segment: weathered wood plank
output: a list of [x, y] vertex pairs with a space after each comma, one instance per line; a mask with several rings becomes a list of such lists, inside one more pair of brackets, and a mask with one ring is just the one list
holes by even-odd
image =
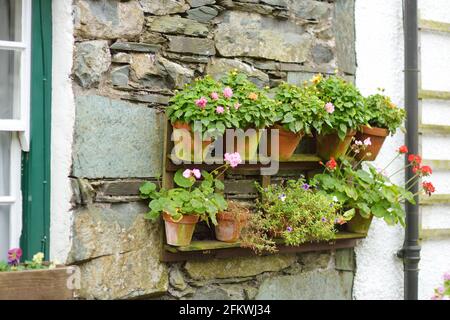
[[440, 91], [424, 90], [420, 90], [419, 93], [419, 98], [422, 99], [441, 100], [450, 100], [450, 92], [448, 91]]
[[450, 239], [450, 229], [422, 229], [420, 232], [420, 239], [423, 240], [429, 240]]
[[450, 134], [450, 126], [441, 125], [423, 124], [419, 126], [419, 132], [423, 134], [439, 134], [446, 135]]
[[71, 267], [64, 267], [50, 270], [36, 270], [16, 272], [6, 272], [0, 273], [0, 300], [68, 300], [73, 299], [74, 295], [73, 290], [68, 288], [69, 278], [72, 274]]
[[431, 166], [433, 169], [434, 170], [450, 170], [450, 160], [429, 159], [428, 159], [425, 159], [423, 160], [424, 164]]
[[420, 205], [429, 205], [446, 204], [450, 204], [450, 194], [435, 194], [430, 197], [426, 196], [421, 196], [419, 201]]
[[450, 23], [448, 23], [437, 21], [421, 19], [419, 23], [419, 27], [421, 30], [432, 31], [450, 33]]

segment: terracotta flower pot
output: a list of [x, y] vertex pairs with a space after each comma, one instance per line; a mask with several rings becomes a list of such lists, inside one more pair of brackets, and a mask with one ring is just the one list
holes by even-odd
[[[244, 143], [239, 143], [238, 137], [234, 137], [234, 141], [233, 146], [231, 151], [232, 153], [237, 152], [240, 154], [242, 160], [245, 161], [257, 159], [258, 154], [257, 153], [259, 144], [261, 139], [262, 133], [259, 129], [248, 128], [253, 131], [248, 131], [244, 130], [245, 133], [247, 133], [245, 137]], [[227, 143], [225, 140], [224, 146], [227, 147]], [[229, 150], [225, 150], [226, 152], [230, 152]]]
[[320, 157], [324, 160], [329, 160], [332, 156], [336, 159], [346, 154], [347, 151], [352, 141], [352, 139], [355, 135], [357, 131], [353, 130], [348, 132], [346, 136], [345, 136], [344, 140], [340, 140], [340, 139], [337, 133], [328, 134], [324, 135], [317, 135], [316, 139], [317, 143], [317, 152]]
[[195, 228], [200, 216], [195, 215], [184, 215], [181, 220], [177, 221], [173, 220], [169, 214], [165, 213], [164, 212], [163, 217], [165, 224], [166, 238], [167, 244], [174, 246], [185, 246], [190, 245]]
[[365, 218], [360, 215], [358, 209], [355, 215], [351, 220], [347, 222], [346, 227], [347, 231], [350, 232], [365, 234], [367, 235], [368, 232], [372, 221], [373, 219], [373, 215], [371, 214], [369, 218]]
[[366, 149], [358, 154], [354, 155], [357, 160], [374, 161], [377, 157], [387, 136], [389, 135], [389, 130], [382, 128], [363, 126], [359, 132], [358, 131], [355, 138], [358, 140], [363, 141], [370, 137], [372, 145], [366, 147]]
[[215, 228], [215, 232], [217, 240], [230, 243], [237, 242], [240, 238], [242, 229], [246, 226], [248, 219], [248, 211], [244, 214], [240, 214], [238, 219], [233, 213], [229, 212], [223, 212], [218, 214], [217, 217], [218, 224]]
[[[203, 160], [205, 157], [209, 149], [208, 147], [213, 143], [213, 140], [207, 141], [203, 141], [201, 134], [197, 132], [193, 132], [193, 130], [190, 124], [178, 121], [172, 125], [175, 137], [179, 141], [175, 141], [175, 154], [179, 159], [191, 162], [195, 160]], [[195, 148], [194, 139], [202, 142], [201, 149], [196, 152]], [[190, 139], [183, 134], [183, 130], [189, 134]], [[182, 137], [181, 139], [176, 137]]]
[[272, 154], [271, 149], [272, 146], [271, 137], [269, 137], [268, 142], [268, 149], [269, 153], [274, 159], [279, 160], [289, 160], [292, 156], [300, 143], [304, 134], [302, 132], [298, 133], [294, 133], [285, 129], [279, 125], [274, 125], [271, 130], [275, 129], [279, 129], [279, 150], [278, 155]]

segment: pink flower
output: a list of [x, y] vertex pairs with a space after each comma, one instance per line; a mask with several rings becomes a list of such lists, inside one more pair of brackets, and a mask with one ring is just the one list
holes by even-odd
[[213, 100], [218, 100], [219, 98], [219, 94], [216, 92], [212, 92], [210, 96]]
[[223, 92], [224, 97], [228, 99], [232, 97], [233, 95], [233, 91], [230, 87], [226, 87]]
[[363, 144], [363, 142], [358, 140], [356, 140], [355, 143], [355, 145], [360, 146], [364, 145]]
[[191, 170], [190, 169], [186, 169], [182, 174], [184, 178], [189, 179], [192, 177], [196, 177], [194, 178], [199, 179], [201, 178], [201, 171], [199, 169], [195, 169]]
[[225, 110], [224, 111], [224, 107], [220, 106], [219, 105], [216, 109], [216, 113], [221, 114], [223, 114]]
[[368, 138], [363, 141], [365, 142], [363, 142], [365, 146], [371, 146], [372, 144], [371, 139], [369, 136]]
[[444, 276], [444, 281], [450, 281], [450, 273], [445, 273]]
[[235, 103], [234, 106], [235, 110], [238, 110], [241, 106], [241, 104], [239, 103]]
[[14, 266], [16, 266], [20, 264], [20, 260], [23, 254], [22, 249], [18, 248], [15, 248], [8, 250], [8, 264]]
[[325, 107], [326, 111], [330, 114], [334, 113], [335, 109], [335, 106], [330, 102], [326, 104]]
[[196, 179], [200, 179], [201, 177], [201, 171], [198, 169], [194, 169], [193, 168], [192, 173], [195, 177]]
[[206, 107], [208, 101], [207, 100], [205, 97], [201, 97], [200, 99], [196, 100], [195, 105], [203, 109], [204, 108]]
[[238, 165], [242, 163], [242, 160], [240, 154], [236, 152], [236, 153], [229, 154], [231, 153], [226, 153], [224, 159], [227, 163], [229, 163], [232, 168], [234, 168], [238, 166]]

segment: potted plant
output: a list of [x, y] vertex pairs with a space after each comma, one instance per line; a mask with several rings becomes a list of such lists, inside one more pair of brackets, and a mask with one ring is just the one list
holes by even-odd
[[324, 120], [321, 131], [317, 133], [317, 150], [318, 154], [322, 159], [327, 160], [333, 157], [337, 159], [346, 153], [356, 132], [359, 127], [367, 123], [368, 117], [365, 108], [363, 96], [354, 85], [339, 77], [334, 75], [325, 78], [319, 74], [312, 79], [312, 88], [317, 91], [317, 96], [325, 103], [324, 107], [328, 115]]
[[[178, 158], [186, 161], [199, 160], [203, 160], [213, 140], [225, 133], [226, 128], [238, 127], [239, 124], [229, 111], [232, 104], [228, 91], [221, 83], [216, 81], [208, 75], [203, 78], [197, 78], [193, 83], [186, 85], [184, 89], [180, 91], [170, 100], [170, 104], [166, 110], [166, 114], [173, 127], [175, 143], [175, 153]], [[199, 141], [199, 147], [195, 148], [194, 141]]]
[[262, 199], [258, 206], [258, 212], [251, 217], [248, 227], [244, 231], [242, 246], [251, 248], [255, 251], [259, 253], [266, 251], [273, 252], [277, 251], [276, 246], [276, 239], [281, 239], [285, 245], [296, 246], [307, 242], [324, 241], [334, 239], [336, 231], [334, 222], [337, 217], [337, 211], [339, 208], [339, 204], [333, 201], [331, 197], [317, 192], [310, 187], [303, 179], [287, 181], [285, 185], [271, 185], [267, 188], [263, 188], [258, 185], [258, 190], [262, 195]]
[[230, 243], [236, 242], [240, 239], [242, 230], [246, 225], [249, 218], [249, 209], [235, 201], [228, 201], [228, 208], [223, 211], [218, 213], [217, 218], [218, 223], [215, 227], [215, 232], [217, 240]]
[[227, 154], [225, 157], [225, 164], [211, 173], [197, 169], [178, 170], [174, 177], [174, 182], [179, 187], [168, 190], [162, 188], [158, 189], [155, 183], [149, 182], [142, 185], [140, 189], [141, 198], [150, 200], [149, 205], [150, 211], [146, 214], [146, 218], [155, 221], [162, 215], [165, 222], [166, 240], [169, 245], [178, 246], [185, 246], [190, 245], [196, 224], [200, 220], [206, 221], [208, 224], [210, 219], [214, 225], [217, 225], [217, 214], [227, 209], [227, 203], [222, 193], [224, 186], [223, 182], [219, 179], [229, 167], [235, 167], [241, 163], [240, 154]]
[[76, 288], [70, 287], [71, 283], [70, 278], [73, 273], [69, 267], [59, 266], [55, 263], [43, 261], [44, 257], [44, 253], [39, 253], [35, 254], [32, 260], [21, 263], [22, 251], [20, 248], [15, 248], [8, 251], [8, 262], [0, 262], [0, 300], [65, 300], [74, 299], [73, 290]]
[[[284, 160], [290, 159], [301, 140], [304, 135], [310, 135], [313, 129], [320, 133], [324, 120], [327, 114], [323, 101], [319, 99], [311, 87], [299, 87], [291, 84], [283, 83], [277, 87], [275, 94], [276, 112], [275, 124], [272, 128], [279, 130], [279, 154], [277, 158]], [[277, 156], [272, 154], [272, 157]]]
[[376, 94], [370, 96], [365, 99], [365, 103], [369, 116], [368, 125], [363, 125], [357, 133], [356, 135], [356, 139], [362, 141], [370, 138], [371, 144], [366, 150], [356, 155], [356, 159], [360, 160], [371, 161], [375, 160], [386, 138], [389, 134], [394, 135], [397, 130], [402, 124], [406, 115], [405, 110], [400, 108], [393, 104], [390, 98], [381, 94]]
[[239, 73], [236, 70], [231, 72], [225, 77], [221, 81], [225, 87], [229, 89], [228, 95], [231, 95], [229, 110], [232, 116], [234, 125], [239, 129], [237, 135], [245, 135], [244, 145], [239, 144], [239, 141], [235, 135], [233, 143], [232, 141], [233, 148], [225, 151], [230, 153], [239, 152], [243, 160], [251, 160], [256, 159], [258, 147], [261, 137], [262, 129], [270, 127], [274, 122], [275, 115], [274, 110], [274, 101], [268, 97], [267, 92], [268, 86], [264, 90], [257, 87], [254, 83], [249, 80], [245, 74]]
[[[387, 224], [392, 225], [399, 223], [404, 226], [405, 221], [404, 202], [415, 203], [414, 196], [409, 190], [417, 180], [413, 178], [403, 186], [393, 183], [390, 178], [405, 169], [400, 169], [390, 175], [386, 175], [390, 165], [383, 169], [378, 169], [371, 165], [367, 165], [367, 169], [360, 168], [361, 161], [353, 161], [353, 158], [343, 158], [339, 163], [333, 159], [324, 164], [325, 170], [323, 174], [315, 175], [311, 182], [321, 193], [333, 196], [342, 206], [345, 218], [337, 221], [340, 225], [346, 223], [347, 231], [367, 234], [373, 217], [383, 218]], [[416, 155], [409, 155], [410, 161], [409, 165], [416, 174], [415, 178], [428, 176], [433, 172], [429, 166], [422, 166], [420, 157]], [[357, 141], [352, 146], [353, 151], [356, 155], [366, 148], [363, 142]], [[434, 186], [429, 182], [424, 182], [423, 188], [430, 196], [434, 191]], [[398, 154], [391, 163], [398, 157], [408, 151], [404, 145], [399, 150]]]

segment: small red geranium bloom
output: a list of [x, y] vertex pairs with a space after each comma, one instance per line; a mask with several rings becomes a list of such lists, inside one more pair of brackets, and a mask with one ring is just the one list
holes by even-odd
[[422, 176], [428, 176], [432, 174], [432, 168], [429, 166], [423, 166], [419, 169], [421, 169], [421, 172]]
[[434, 185], [430, 182], [423, 182], [422, 186], [425, 192], [428, 196], [430, 196], [436, 191]]
[[333, 157], [331, 157], [329, 161], [326, 163], [326, 167], [330, 170], [332, 171], [336, 169], [337, 163]]
[[406, 145], [402, 145], [404, 146], [399, 147], [398, 152], [402, 154], [405, 154], [409, 152], [409, 151]]
[[408, 161], [414, 165], [415, 166], [420, 166], [421, 162], [422, 162], [422, 158], [418, 155], [410, 154], [408, 157]]

